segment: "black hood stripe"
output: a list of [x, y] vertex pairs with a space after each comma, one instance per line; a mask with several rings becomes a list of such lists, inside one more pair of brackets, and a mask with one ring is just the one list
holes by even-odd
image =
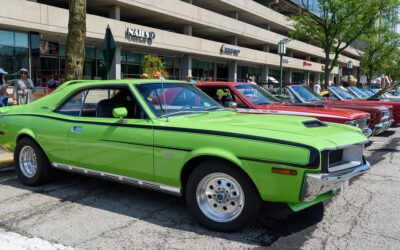
[[319, 150], [311, 146], [305, 144], [277, 139], [258, 136], [235, 133], [230, 132], [209, 130], [174, 127], [157, 126], [149, 125], [126, 124], [120, 123], [97, 122], [91, 121], [80, 121], [69, 119], [49, 116], [45, 115], [31, 114], [12, 114], [10, 115], [4, 115], [0, 116], [0, 117], [11, 116], [29, 116], [45, 118], [74, 123], [86, 124], [101, 125], [121, 127], [127, 127], [147, 129], [161, 130], [166, 131], [172, 131], [188, 133], [204, 134], [236, 138], [267, 142], [298, 147], [306, 149], [310, 151], [310, 156], [309, 163], [302, 167], [313, 168], [319, 168]]

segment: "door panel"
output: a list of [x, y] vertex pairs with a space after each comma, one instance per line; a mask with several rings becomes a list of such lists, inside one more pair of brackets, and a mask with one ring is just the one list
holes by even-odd
[[73, 159], [72, 165], [127, 176], [133, 177], [146, 180], [154, 180], [153, 169], [153, 133], [151, 120], [129, 119], [128, 123], [123, 123], [118, 119], [114, 118], [106, 119], [78, 117], [76, 123], [71, 126], [71, 131], [69, 139], [71, 160]]

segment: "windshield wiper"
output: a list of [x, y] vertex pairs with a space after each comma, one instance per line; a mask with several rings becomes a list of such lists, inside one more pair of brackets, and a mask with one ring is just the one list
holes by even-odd
[[180, 111], [167, 114], [159, 116], [163, 118], [164, 117], [168, 117], [172, 115], [185, 114], [200, 113], [208, 113], [210, 112], [206, 111], [202, 110], [204, 111]]
[[224, 110], [226, 109], [218, 106], [214, 106], [212, 107], [206, 108], [202, 111], [207, 111], [217, 109], [224, 109]]

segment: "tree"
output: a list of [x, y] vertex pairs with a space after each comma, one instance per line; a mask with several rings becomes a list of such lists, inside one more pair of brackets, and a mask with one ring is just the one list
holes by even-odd
[[166, 80], [169, 76], [169, 75], [165, 68], [164, 62], [162, 62], [161, 58], [150, 56], [152, 55], [145, 55], [142, 64], [142, 72], [147, 74], [149, 79], [151, 79], [155, 78], [155, 75], [157, 71], [161, 73], [161, 74]]
[[66, 46], [65, 79], [67, 81], [71, 80], [82, 79], [83, 75], [83, 71], [85, 58], [85, 47], [86, 25], [86, 0], [69, 0], [69, 15], [68, 32]]
[[400, 62], [400, 48], [396, 48], [394, 52], [392, 54], [392, 58], [387, 60], [388, 62], [384, 65], [383, 66], [383, 72], [384, 72], [391, 78], [393, 82], [397, 82], [400, 81], [400, 72], [399, 68]]
[[362, 35], [360, 39], [366, 43], [365, 51], [360, 55], [361, 67], [362, 73], [366, 74], [369, 87], [371, 88], [372, 84], [372, 78], [378, 75], [385, 74], [384, 68], [390, 68], [390, 66], [396, 58], [396, 53], [400, 44], [400, 35], [394, 29], [400, 22], [397, 12], [397, 8], [400, 4], [400, 0], [386, 0], [385, 8], [381, 12], [379, 22], [371, 28], [371, 30], [368, 35]]
[[329, 80], [329, 75], [332, 71], [334, 67], [338, 65], [338, 61], [339, 55], [362, 35], [369, 31], [379, 18], [380, 9], [386, 0], [317, 0], [316, 13], [312, 12], [307, 0], [301, 0], [301, 4], [303, 9], [300, 15], [290, 17], [294, 22], [294, 26], [295, 30], [290, 33], [294, 38], [307, 38], [319, 42], [325, 53], [325, 74], [324, 78], [327, 87]]

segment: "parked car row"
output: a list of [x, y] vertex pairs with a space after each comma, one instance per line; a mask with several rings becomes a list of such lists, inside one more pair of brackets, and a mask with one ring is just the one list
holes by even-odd
[[255, 218], [263, 201], [287, 203], [293, 211], [299, 211], [348, 190], [349, 180], [366, 172], [371, 167], [363, 156], [364, 146], [368, 141], [367, 137], [380, 124], [393, 118], [390, 110], [394, 105], [376, 107], [345, 102], [341, 105], [324, 101], [307, 90], [294, 86], [290, 93], [295, 103], [282, 102], [263, 89], [253, 84], [239, 83], [200, 83], [195, 85], [173, 81], [137, 80], [116, 80], [112, 81], [68, 81], [46, 96], [26, 105], [0, 108], [0, 143], [14, 154], [14, 165], [19, 179], [26, 185], [39, 185], [50, 181], [56, 169], [95, 176], [185, 197], [188, 209], [201, 224], [214, 230], [233, 231], [242, 228]]

